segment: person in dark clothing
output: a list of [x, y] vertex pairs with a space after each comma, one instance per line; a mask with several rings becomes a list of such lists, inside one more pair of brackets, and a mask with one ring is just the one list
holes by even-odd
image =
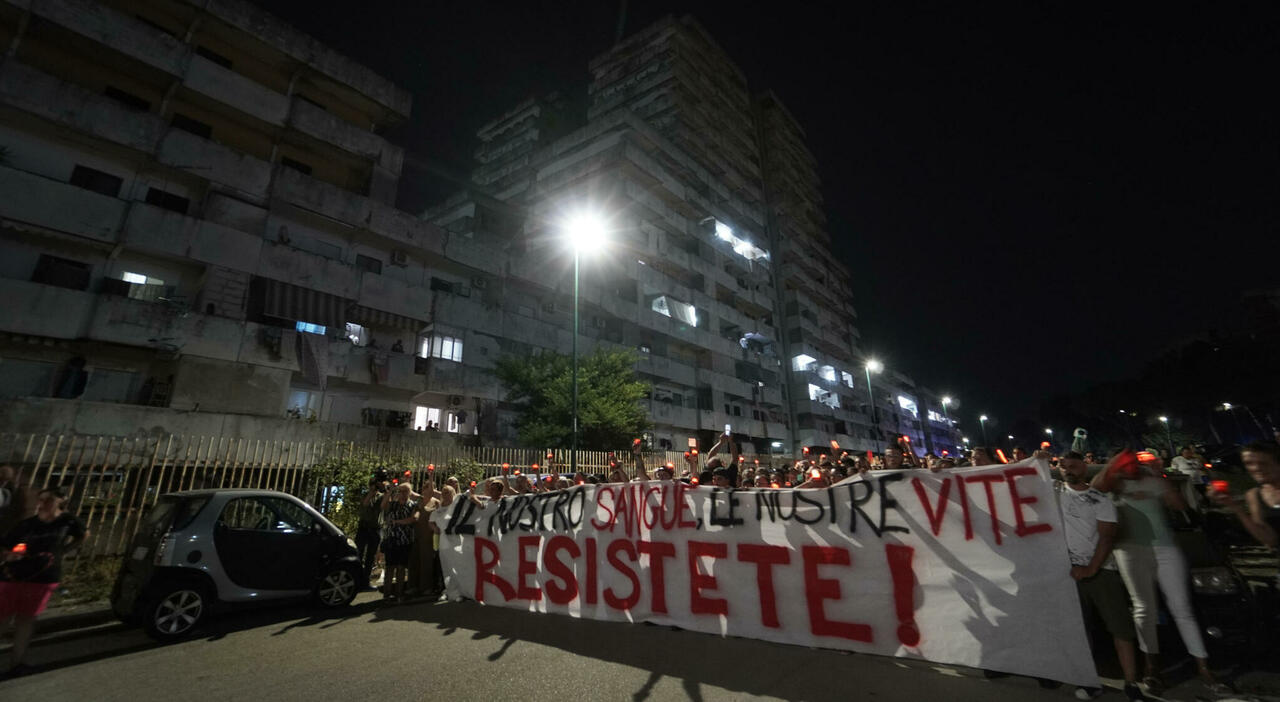
[[6, 676], [15, 678], [32, 670], [23, 661], [33, 633], [35, 620], [44, 610], [52, 593], [56, 590], [61, 579], [61, 561], [65, 552], [80, 545], [89, 535], [84, 523], [74, 515], [66, 512], [67, 494], [62, 488], [50, 488], [38, 492], [36, 514], [23, 520], [0, 539], [0, 627], [14, 619], [12, 665]]
[[360, 503], [358, 525], [355, 540], [362, 570], [361, 588], [367, 590], [372, 589], [370, 582], [372, 570], [381, 541], [380, 530], [380, 521], [382, 510], [382, 498], [387, 488], [388, 483], [383, 475], [377, 475], [370, 483], [369, 488]]

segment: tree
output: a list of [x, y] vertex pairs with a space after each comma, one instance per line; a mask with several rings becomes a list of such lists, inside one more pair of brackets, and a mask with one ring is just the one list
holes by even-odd
[[[579, 358], [579, 447], [588, 450], [604, 450], [626, 446], [651, 425], [640, 402], [649, 391], [649, 385], [637, 378], [634, 368], [635, 358], [631, 352], [598, 349], [591, 355]], [[497, 362], [494, 373], [508, 389], [507, 401], [514, 403], [519, 410], [517, 425], [521, 442], [532, 447], [566, 447], [572, 444], [572, 360], [570, 356], [547, 352], [527, 358], [505, 357]]]

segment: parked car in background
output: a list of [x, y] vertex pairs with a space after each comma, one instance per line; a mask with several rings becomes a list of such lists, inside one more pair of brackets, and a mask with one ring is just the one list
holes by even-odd
[[312, 507], [292, 495], [272, 491], [243, 489], [181, 491], [160, 496], [132, 541], [111, 595], [113, 610], [124, 622], [140, 624], [152, 637], [163, 640], [181, 637], [197, 629], [214, 611], [251, 603], [296, 601], [310, 597], [323, 607], [346, 607], [359, 591], [360, 569], [354, 542]]

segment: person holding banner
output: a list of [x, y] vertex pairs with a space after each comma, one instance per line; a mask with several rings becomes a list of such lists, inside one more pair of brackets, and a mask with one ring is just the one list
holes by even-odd
[[1093, 479], [1092, 486], [1102, 492], [1111, 493], [1119, 514], [1121, 526], [1114, 551], [1119, 570], [1132, 599], [1132, 616], [1137, 630], [1139, 645], [1145, 655], [1145, 671], [1143, 682], [1149, 694], [1159, 695], [1165, 687], [1159, 675], [1157, 622], [1157, 583], [1188, 653], [1196, 660], [1199, 675], [1207, 688], [1214, 693], [1230, 693], [1230, 687], [1217, 681], [1208, 666], [1208, 655], [1190, 601], [1188, 566], [1166, 522], [1165, 507], [1178, 511], [1186, 510], [1186, 503], [1169, 482], [1161, 477], [1164, 465], [1157, 452], [1149, 450], [1136, 454], [1128, 450], [1118, 454]]
[[[1120, 576], [1112, 551], [1118, 527], [1117, 510], [1109, 498], [1089, 485], [1087, 464], [1079, 453], [1073, 451], [1064, 454], [1060, 462], [1064, 479], [1054, 484], [1063, 523], [1070, 561], [1070, 576], [1074, 579], [1087, 626], [1095, 616], [1101, 620], [1112, 637], [1125, 679], [1124, 692], [1131, 701], [1145, 699], [1138, 685], [1134, 626], [1129, 614], [1125, 586]], [[1078, 699], [1091, 700], [1102, 694], [1102, 688], [1081, 687], [1075, 692]]]

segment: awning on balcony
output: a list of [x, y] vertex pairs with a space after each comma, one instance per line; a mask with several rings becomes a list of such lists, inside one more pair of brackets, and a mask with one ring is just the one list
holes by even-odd
[[287, 320], [301, 321], [313, 324], [341, 327], [346, 321], [346, 309], [352, 303], [341, 297], [265, 278], [261, 280], [264, 286], [264, 314]]
[[346, 321], [368, 327], [401, 329], [416, 335], [427, 326], [427, 322], [417, 319], [360, 305], [352, 305], [347, 312]]

